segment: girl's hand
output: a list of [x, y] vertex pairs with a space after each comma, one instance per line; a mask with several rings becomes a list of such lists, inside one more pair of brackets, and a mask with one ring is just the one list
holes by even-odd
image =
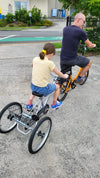
[[69, 77], [69, 75], [68, 74], [64, 74], [64, 77], [65, 79]]

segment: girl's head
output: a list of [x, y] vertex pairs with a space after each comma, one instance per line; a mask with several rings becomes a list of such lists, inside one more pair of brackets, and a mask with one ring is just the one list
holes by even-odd
[[40, 52], [39, 56], [41, 57], [39, 58], [43, 60], [46, 54], [47, 55], [51, 54], [55, 55], [55, 48], [53, 44], [51, 43], [46, 43], [43, 48], [42, 52]]

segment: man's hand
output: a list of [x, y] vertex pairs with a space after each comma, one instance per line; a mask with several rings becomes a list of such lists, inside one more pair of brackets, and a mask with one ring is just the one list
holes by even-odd
[[96, 44], [92, 44], [94, 49], [95, 46], [96, 48]]
[[89, 40], [88, 38], [85, 42], [86, 46], [90, 48], [92, 48], [96, 47], [96, 44], [94, 44], [90, 41]]

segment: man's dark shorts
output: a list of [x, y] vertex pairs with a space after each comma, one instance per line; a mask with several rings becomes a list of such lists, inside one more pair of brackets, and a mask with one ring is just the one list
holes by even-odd
[[[70, 66], [75, 66], [76, 65], [83, 68], [88, 64], [89, 64], [90, 60], [84, 56], [77, 56], [76, 59], [72, 60], [67, 60], [60, 64], [61, 66], [61, 70], [62, 72], [65, 71], [65, 67], [66, 68]], [[64, 73], [65, 73], [66, 72], [64, 72]]]

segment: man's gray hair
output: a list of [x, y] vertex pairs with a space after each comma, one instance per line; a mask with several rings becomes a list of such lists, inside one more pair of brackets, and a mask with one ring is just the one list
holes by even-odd
[[74, 21], [85, 16], [84, 14], [80, 12], [81, 13], [77, 13], [74, 18]]

